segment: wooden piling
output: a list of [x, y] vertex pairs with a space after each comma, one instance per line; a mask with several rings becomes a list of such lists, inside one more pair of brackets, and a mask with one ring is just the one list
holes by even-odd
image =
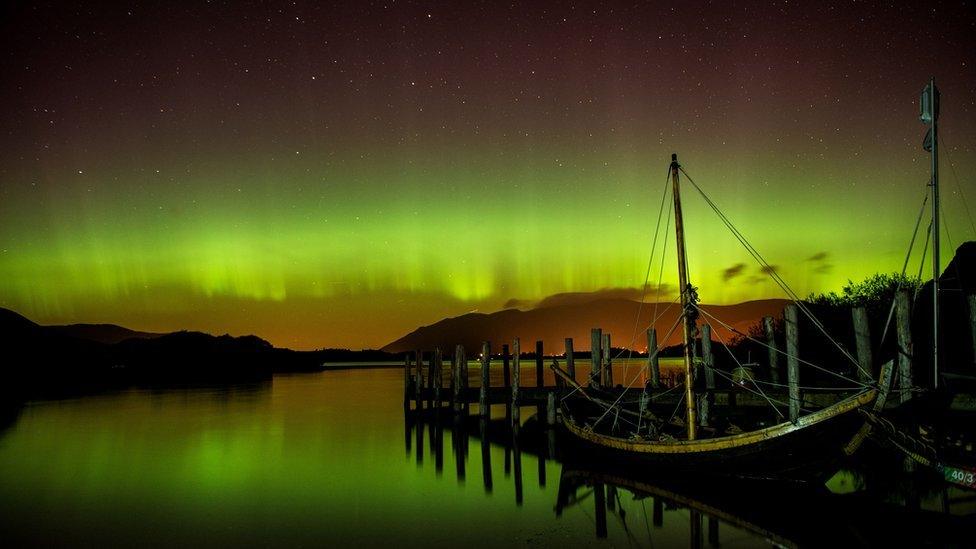
[[968, 294], [967, 299], [969, 312], [970, 324], [971, 346], [973, 359], [971, 364], [976, 364], [976, 294]]
[[799, 379], [798, 342], [798, 326], [797, 305], [790, 303], [784, 310], [786, 341], [787, 365], [787, 375], [789, 390], [789, 407], [790, 421], [795, 422], [799, 418], [800, 406]]
[[[467, 358], [465, 349], [463, 345], [459, 345], [460, 355], [461, 357], [459, 366], [461, 390], [465, 391], [470, 387], [470, 382]], [[463, 404], [467, 404], [467, 401], [465, 400]], [[466, 399], [466, 395], [463, 399]]]
[[420, 411], [423, 407], [422, 395], [423, 383], [423, 360], [422, 351], [418, 350], [416, 352], [416, 363], [415, 386], [415, 409]]
[[603, 364], [602, 370], [603, 372], [603, 385], [606, 387], [614, 387], [611, 359], [611, 337], [609, 333], [602, 334], [601, 353], [601, 357]]
[[535, 347], [536, 379], [536, 387], [544, 387], [544, 374], [543, 351], [543, 341], [537, 340], [535, 343]]
[[657, 337], [655, 328], [649, 328], [646, 333], [647, 337], [648, 366], [651, 373], [651, 386], [656, 389], [661, 386], [660, 379], [659, 359], [657, 349]]
[[460, 345], [456, 345], [453, 358], [452, 359], [451, 382], [452, 392], [452, 408], [455, 412], [459, 411], [460, 407], [461, 381], [460, 380], [460, 358], [462, 353]]
[[481, 369], [481, 382], [479, 402], [479, 412], [482, 418], [487, 418], [490, 414], [489, 396], [490, 382], [490, 372], [491, 350], [490, 343], [486, 340], [482, 346]]
[[520, 340], [516, 337], [513, 342], [513, 366], [512, 375], [511, 398], [512, 418], [513, 424], [518, 425], [520, 420], [519, 398], [520, 378]]
[[547, 406], [546, 423], [549, 427], [556, 425], [556, 398], [554, 392], [550, 391], [547, 395]]
[[511, 376], [510, 365], [509, 344], [503, 344], [502, 349], [503, 373], [503, 385], [506, 389], [511, 387]]
[[763, 327], [765, 335], [768, 354], [770, 376], [770, 380], [774, 383], [780, 383], [779, 356], [779, 349], [776, 342], [773, 324], [773, 319], [770, 315], [763, 317]]
[[602, 330], [599, 328], [591, 328], [591, 342], [590, 346], [591, 352], [591, 364], [589, 380], [587, 385], [594, 387], [599, 387], [602, 381], [601, 370], [601, 364]]
[[435, 360], [434, 353], [432, 350], [427, 367], [427, 408], [432, 409], [434, 405], [435, 367]]
[[858, 376], [861, 381], [870, 383], [873, 379], [873, 360], [871, 346], [870, 328], [866, 308], [862, 306], [852, 308], [852, 317], [856, 342], [856, 349], [859, 366]]
[[895, 296], [898, 355], [898, 370], [899, 388], [902, 402], [910, 401], [913, 378], [912, 367], [913, 348], [910, 319], [909, 293], [905, 290], [900, 290]]
[[573, 343], [573, 338], [565, 338], [565, 350], [566, 370], [570, 377], [570, 378], [575, 380], [576, 371], [575, 366]]
[[410, 375], [411, 365], [410, 355], [407, 351], [404, 355], [404, 408], [408, 409], [410, 400], [411, 388], [411, 373]]
[[714, 361], [711, 344], [711, 328], [709, 324], [705, 324], [700, 327], [701, 335], [701, 343], [702, 355], [701, 362], [706, 384], [706, 393], [702, 395], [699, 407], [699, 417], [701, 425], [706, 426], [710, 425], [710, 409], [711, 405], [714, 401], [715, 380]]
[[594, 486], [595, 517], [596, 527], [596, 537], [600, 539], [606, 539], [608, 534], [607, 527], [606, 498], [604, 484], [597, 482]]
[[434, 371], [433, 400], [436, 407], [440, 409], [441, 403], [441, 390], [443, 382], [443, 376], [442, 372], [443, 368], [443, 359], [441, 349], [438, 347], [434, 349], [432, 360], [434, 364]]
[[712, 352], [711, 339], [711, 328], [709, 324], [705, 324], [700, 327], [701, 333], [702, 365], [707, 389], [712, 390], [716, 388], [715, 380], [714, 361], [714, 357]]

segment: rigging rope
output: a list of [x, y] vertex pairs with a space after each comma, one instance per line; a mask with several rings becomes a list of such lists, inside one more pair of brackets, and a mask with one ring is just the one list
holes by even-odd
[[[918, 216], [906, 256], [903, 265], [900, 277], [896, 286], [896, 293], [901, 290], [901, 285], [904, 278], [913, 248], [917, 237], [918, 231], [926, 206], [929, 196], [927, 189], [926, 190]], [[895, 309], [895, 301], [893, 297], [886, 322], [884, 328], [879, 346], [879, 348], [883, 346], [892, 320]], [[928, 241], [927, 238], [925, 242], [926, 250]]]
[[791, 355], [785, 351], [778, 349], [739, 331], [732, 326], [704, 310], [699, 308], [701, 313], [721, 324], [728, 330], [741, 336], [765, 348], [774, 350], [776, 352], [787, 357], [796, 359], [799, 363], [810, 366], [825, 373], [829, 374], [864, 388], [873, 386], [876, 383], [866, 383], [854, 380], [843, 375], [808, 361], [796, 356]]
[[[740, 369], [742, 365], [726, 344], [724, 340], [721, 336], [706, 319], [705, 323], [710, 327], [710, 331], [715, 333], [721, 344], [726, 350]], [[781, 417], [785, 417], [780, 411], [757, 385], [757, 388], [762, 397], [767, 401], [777, 414]], [[717, 372], [721, 373], [715, 366], [707, 364], [704, 360], [702, 363], [705, 367]], [[730, 380], [734, 385], [734, 380]], [[693, 305], [698, 308], [697, 304]]]
[[749, 242], [745, 237], [724, 214], [718, 207], [694, 181], [683, 168], [679, 167], [681, 171], [726, 226], [759, 264], [763, 267], [765, 271], [790, 298], [797, 307], [840, 352], [859, 370], [863, 372], [870, 378], [870, 375], [847, 350], [831, 337], [822, 324], [800, 299], [799, 297], [779, 275], [775, 270]]

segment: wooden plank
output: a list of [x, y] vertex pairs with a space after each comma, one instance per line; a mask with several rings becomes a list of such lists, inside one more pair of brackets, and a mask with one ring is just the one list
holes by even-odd
[[872, 382], [874, 377], [873, 359], [872, 355], [870, 329], [866, 308], [862, 306], [852, 308], [852, 318], [855, 334], [857, 358], [860, 367], [858, 372], [860, 380], [867, 383]]
[[800, 407], [798, 346], [798, 324], [797, 305], [790, 303], [785, 309], [784, 314], [786, 338], [787, 368], [787, 374], [789, 394], [789, 416], [791, 422], [796, 422], [799, 417]]
[[601, 351], [601, 357], [603, 364], [603, 382], [605, 387], [614, 387], [613, 374], [611, 360], [612, 351], [611, 350], [611, 337], [610, 333], [605, 333], [602, 338]]

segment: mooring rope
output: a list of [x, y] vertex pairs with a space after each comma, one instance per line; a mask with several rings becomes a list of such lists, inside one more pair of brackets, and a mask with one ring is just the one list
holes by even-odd
[[[920, 225], [929, 196], [926, 188], [926, 190], [916, 222], [906, 256], [903, 265], [899, 279], [896, 286], [896, 294], [900, 291], [915, 243]], [[895, 305], [896, 301], [893, 297], [879, 346], [879, 348], [883, 346], [888, 332], [895, 309]], [[926, 238], [922, 258], [923, 256], [923, 262], [928, 245], [928, 238]]]

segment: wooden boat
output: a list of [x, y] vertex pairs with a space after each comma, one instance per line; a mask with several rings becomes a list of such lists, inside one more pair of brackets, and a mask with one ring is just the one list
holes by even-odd
[[[609, 456], [617, 463], [632, 462], [651, 463], [664, 474], [672, 473], [800, 480], [819, 479], [826, 471], [826, 465], [854, 451], [870, 430], [858, 411], [872, 407], [878, 411], [883, 407], [891, 380], [892, 363], [886, 364], [876, 385], [809, 414], [745, 432], [723, 433], [714, 430], [710, 435], [699, 428], [692, 347], [697, 326], [696, 290], [688, 281], [679, 184], [680, 165], [673, 154], [670, 169], [674, 207], [674, 219], [677, 242], [678, 270], [683, 315], [685, 420], [676, 425], [685, 432], [674, 432], [674, 422], [662, 422], [644, 408], [635, 411], [620, 403], [622, 395], [582, 386], [556, 365], [551, 368], [574, 390], [561, 403], [561, 423], [577, 446], [576, 451], [593, 451]], [[647, 435], [610, 428], [594, 428], [594, 418], [604, 418], [610, 410], [616, 417], [621, 414], [649, 423], [657, 421], [661, 428]]]

